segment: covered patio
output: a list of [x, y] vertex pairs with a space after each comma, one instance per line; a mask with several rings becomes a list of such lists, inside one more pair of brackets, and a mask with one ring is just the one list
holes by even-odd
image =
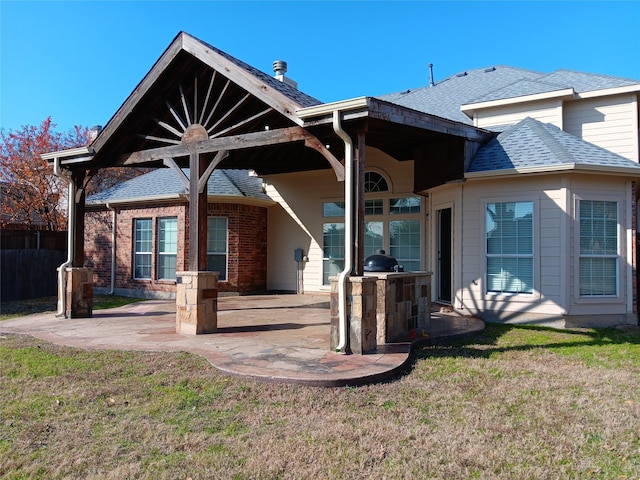
[[[175, 335], [212, 333], [223, 339], [227, 329], [242, 325], [241, 315], [231, 309], [227, 314], [223, 306], [232, 300], [218, 298], [216, 273], [207, 271], [207, 182], [215, 168], [250, 169], [261, 175], [332, 170], [337, 181], [344, 182], [345, 223], [344, 268], [326, 300], [330, 309], [320, 309], [324, 318], [317, 324], [330, 339], [321, 350], [372, 354], [369, 360], [347, 360], [341, 356], [339, 362], [369, 362], [390, 346], [376, 339], [376, 323], [384, 312], [374, 279], [364, 276], [364, 175], [367, 149], [377, 149], [398, 162], [413, 161], [413, 194], [420, 195], [432, 186], [462, 179], [465, 162], [491, 134], [470, 126], [415, 111], [368, 96], [325, 105], [301, 92], [285, 78], [286, 69], [272, 77], [185, 33], [179, 34], [89, 147], [42, 155], [50, 162], [56, 174], [69, 180], [69, 259], [60, 269], [60, 303], [58, 315], [72, 318], [91, 317], [92, 273], [84, 267], [84, 223], [86, 186], [98, 170], [115, 167], [171, 168], [178, 173], [189, 195], [187, 263], [177, 272], [176, 303], [170, 313], [176, 321], [170, 343], [190, 342]], [[430, 290], [426, 272], [420, 272], [423, 278], [397, 290], [407, 293], [392, 296], [419, 320], [404, 323], [404, 331], [423, 331], [428, 325]], [[307, 331], [296, 345], [307, 345], [314, 334]], [[285, 309], [280, 323], [298, 316]], [[300, 301], [314, 300], [305, 294]], [[205, 344], [209, 339], [193, 340]], [[232, 363], [240, 359], [231, 355]], [[183, 169], [189, 167], [189, 178]]]
[[320, 294], [308, 295], [267, 295], [223, 297], [218, 300], [218, 329], [216, 335], [176, 335], [175, 330], [176, 302], [165, 300], [151, 300], [107, 310], [94, 311], [93, 318], [72, 318], [62, 322], [49, 313], [32, 315], [4, 321], [0, 325], [0, 332], [7, 334], [26, 334], [57, 344], [76, 348], [148, 351], [184, 351], [203, 356], [218, 370], [225, 374], [253, 378], [257, 380], [327, 387], [374, 383], [394, 378], [410, 367], [412, 346], [442, 342], [458, 337], [477, 333], [483, 330], [484, 324], [478, 319], [438, 312], [433, 312], [431, 323], [425, 335], [380, 347], [377, 352], [366, 355], [344, 355], [329, 351], [329, 296]]

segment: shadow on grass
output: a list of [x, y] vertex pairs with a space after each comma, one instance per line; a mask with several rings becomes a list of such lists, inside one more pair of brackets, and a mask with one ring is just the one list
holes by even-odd
[[[442, 357], [488, 358], [496, 354], [515, 351], [526, 351], [542, 349], [561, 352], [568, 352], [587, 347], [614, 347], [618, 346], [622, 349], [626, 347], [632, 346], [636, 356], [640, 356], [640, 327], [634, 326], [600, 329], [568, 329], [564, 330], [544, 327], [520, 325], [486, 324], [486, 329], [481, 333], [475, 336], [445, 341], [440, 341], [436, 344], [424, 345], [414, 350], [414, 362], [421, 359]], [[624, 351], [619, 353], [624, 356]]]

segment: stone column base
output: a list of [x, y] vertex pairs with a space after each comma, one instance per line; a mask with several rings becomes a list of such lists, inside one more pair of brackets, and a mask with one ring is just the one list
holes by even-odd
[[87, 318], [92, 317], [93, 287], [93, 270], [88, 268], [74, 267], [66, 268], [66, 303], [65, 318]]
[[[348, 345], [351, 353], [358, 354], [365, 354], [376, 350], [377, 344], [376, 307], [377, 303], [376, 278], [364, 277], [348, 277], [346, 285], [348, 334]], [[339, 308], [338, 277], [331, 277], [331, 294], [330, 311], [331, 319], [330, 346], [332, 350], [336, 349], [339, 343]]]
[[217, 307], [218, 285], [218, 273], [207, 271], [176, 272], [177, 283], [176, 294], [176, 333], [199, 334], [214, 333], [217, 329]]

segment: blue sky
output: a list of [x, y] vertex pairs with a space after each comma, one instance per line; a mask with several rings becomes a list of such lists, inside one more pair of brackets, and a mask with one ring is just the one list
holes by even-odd
[[273, 60], [282, 59], [289, 63], [289, 76], [297, 81], [301, 90], [326, 102], [366, 95], [378, 95], [426, 85], [429, 77], [428, 64], [433, 63], [436, 80], [470, 69], [503, 64], [545, 72], [561, 68], [640, 79], [640, 1], [499, 2], [411, 1], [262, 1], [258, 2], [176, 1], [24, 1], [0, 0], [0, 127], [12, 131], [24, 125], [36, 125], [50, 115], [61, 132], [76, 126], [105, 125], [180, 30], [187, 32], [270, 74]]

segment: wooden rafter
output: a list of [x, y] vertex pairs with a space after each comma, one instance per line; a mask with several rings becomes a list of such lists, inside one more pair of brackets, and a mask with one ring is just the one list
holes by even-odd
[[314, 136], [302, 128], [297, 126], [285, 128], [223, 137], [196, 142], [192, 144], [183, 144], [172, 146], [168, 146], [135, 152], [121, 156], [117, 165], [135, 166], [147, 164], [163, 160], [167, 158], [174, 158], [187, 157], [193, 154], [201, 154], [225, 151], [229, 151], [301, 141], [305, 142], [306, 146], [315, 150], [322, 154], [335, 171], [338, 180], [344, 180], [344, 167], [326, 147]]
[[203, 173], [198, 180], [198, 193], [201, 193], [205, 191], [209, 178], [213, 172], [216, 167], [228, 156], [228, 151], [219, 151], [216, 155], [212, 161], [209, 164], [206, 169]]

